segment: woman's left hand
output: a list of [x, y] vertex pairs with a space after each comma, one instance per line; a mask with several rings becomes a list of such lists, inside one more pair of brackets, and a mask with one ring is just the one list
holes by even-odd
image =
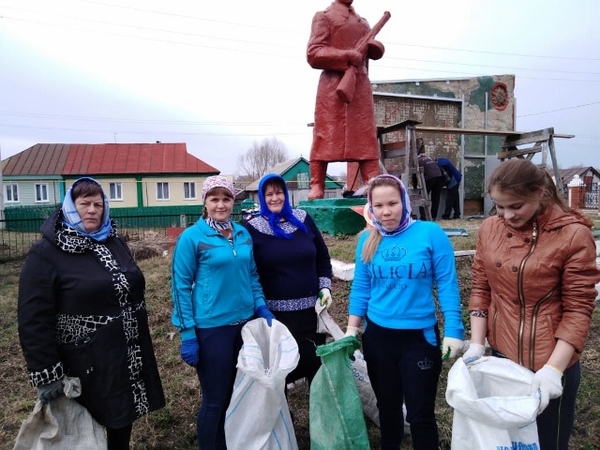
[[255, 311], [257, 316], [263, 318], [267, 321], [268, 326], [271, 327], [272, 325], [272, 320], [276, 318], [275, 317], [271, 311], [269, 310], [267, 306], [264, 305], [260, 305]]
[[321, 288], [318, 295], [320, 302], [320, 306], [325, 308], [326, 309], [330, 307], [332, 303], [332, 299], [331, 292], [328, 288]]

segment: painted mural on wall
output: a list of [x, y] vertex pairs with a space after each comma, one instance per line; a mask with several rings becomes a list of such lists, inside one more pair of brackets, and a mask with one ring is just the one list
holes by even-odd
[[[378, 126], [388, 126], [408, 119], [417, 120], [428, 126], [479, 129], [514, 130], [515, 99], [514, 95], [515, 75], [497, 75], [462, 79], [409, 81], [389, 81], [373, 83], [376, 122]], [[461, 136], [457, 134], [418, 133], [424, 140], [427, 154], [433, 157], [447, 157], [465, 174], [464, 193], [465, 200], [482, 200], [485, 188], [485, 158], [495, 155], [501, 151], [502, 137], [465, 136], [464, 154], [461, 154]], [[402, 132], [387, 134], [386, 141], [403, 140]], [[462, 158], [464, 156], [464, 167], [460, 167]]]

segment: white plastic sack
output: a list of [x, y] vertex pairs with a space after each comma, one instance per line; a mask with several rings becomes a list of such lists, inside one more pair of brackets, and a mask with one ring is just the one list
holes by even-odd
[[64, 377], [63, 382], [64, 394], [46, 404], [39, 401], [35, 404], [33, 412], [24, 420], [19, 431], [13, 450], [59, 450], [72, 449], [103, 450], [107, 448], [106, 436], [103, 428], [82, 405], [72, 399], [81, 395], [81, 387], [79, 378]]
[[[367, 371], [367, 367], [362, 352], [356, 350], [353, 355], [355, 360], [351, 362], [351, 366], [358, 389], [364, 413], [368, 417], [379, 427], [379, 414], [375, 395], [373, 391]], [[317, 332], [329, 334], [334, 340], [338, 340], [344, 337], [344, 333], [331, 317], [326, 309], [317, 303], [316, 308], [318, 316], [318, 327]]]
[[272, 327], [268, 326], [266, 320], [259, 318], [248, 322], [241, 330], [243, 345], [238, 357], [237, 372], [232, 397], [226, 413], [225, 426], [226, 441], [228, 450], [297, 450], [298, 446], [285, 393], [285, 378], [298, 365], [299, 355], [297, 343], [285, 325], [276, 320], [272, 320]]
[[462, 358], [458, 358], [449, 372], [445, 399], [454, 410], [451, 449], [464, 450], [530, 448], [539, 448], [539, 442], [536, 421], [539, 399], [530, 395], [533, 372], [505, 358], [490, 357], [481, 358], [469, 366], [465, 365]]

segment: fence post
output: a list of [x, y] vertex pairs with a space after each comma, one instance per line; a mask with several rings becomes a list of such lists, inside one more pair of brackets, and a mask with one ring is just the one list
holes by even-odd
[[584, 182], [580, 179], [579, 175], [576, 174], [573, 178], [568, 184], [568, 200], [570, 208], [579, 209], [584, 209], [585, 205], [585, 193]]

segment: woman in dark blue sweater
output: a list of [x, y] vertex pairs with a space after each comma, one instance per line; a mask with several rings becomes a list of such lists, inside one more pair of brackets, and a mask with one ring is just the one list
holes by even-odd
[[320, 366], [320, 359], [315, 352], [316, 347], [325, 343], [325, 335], [317, 333], [317, 317], [315, 306], [317, 301], [328, 306], [331, 302], [331, 285], [332, 271], [329, 253], [321, 234], [311, 217], [305, 211], [291, 208], [287, 187], [283, 178], [276, 174], [267, 174], [260, 180], [258, 193], [260, 205], [260, 215], [255, 217], [245, 224], [252, 237], [254, 250], [254, 256], [267, 305], [279, 321], [286, 325], [298, 343], [300, 355], [298, 367], [287, 376], [286, 383], [306, 377], [310, 383]]

